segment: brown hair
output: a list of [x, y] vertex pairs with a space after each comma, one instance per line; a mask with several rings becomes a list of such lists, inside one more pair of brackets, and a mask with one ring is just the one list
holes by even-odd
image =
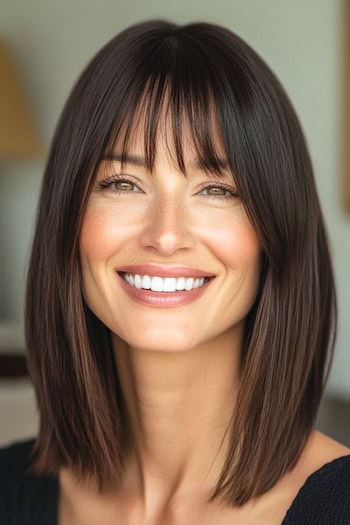
[[220, 177], [221, 169], [215, 150], [210, 118], [214, 101], [216, 118], [231, 170], [242, 201], [262, 246], [263, 262], [258, 296], [247, 318], [241, 360], [240, 383], [237, 405], [230, 428], [230, 450], [220, 477], [209, 500], [222, 496], [229, 505], [240, 505], [268, 490], [296, 463], [313, 426], [329, 370], [335, 342], [337, 317], [336, 293], [326, 231], [316, 190], [311, 162], [301, 127], [285, 91], [264, 61], [236, 35], [227, 29], [208, 23], [193, 23], [182, 26], [165, 21], [148, 21], [127, 28], [105, 45], [86, 67], [69, 96], [56, 130], [42, 184], [27, 280], [25, 312], [25, 332], [29, 371], [35, 389], [41, 425], [33, 450], [33, 472], [57, 474], [61, 465], [70, 465], [81, 479], [93, 476], [100, 488], [117, 485], [122, 471], [127, 441], [125, 410], [112, 351], [109, 330], [83, 302], [79, 253], [79, 236], [86, 205], [99, 163], [126, 125], [124, 149], [141, 101], [146, 121], [144, 135], [147, 166], [152, 170], [156, 152], [155, 140], [160, 113], [167, 91], [178, 165], [186, 176], [182, 146], [183, 119], [189, 119], [193, 142], [206, 170]]

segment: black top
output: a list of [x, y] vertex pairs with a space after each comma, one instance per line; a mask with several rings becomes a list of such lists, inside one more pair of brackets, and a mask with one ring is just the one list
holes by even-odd
[[[26, 474], [25, 470], [29, 463], [28, 455], [34, 442], [34, 439], [19, 441], [7, 446], [0, 448], [0, 525], [57, 525], [57, 518], [59, 487], [58, 478], [49, 476], [35, 476]], [[309, 476], [297, 495], [287, 513], [281, 525], [350, 525], [350, 454], [330, 462]]]

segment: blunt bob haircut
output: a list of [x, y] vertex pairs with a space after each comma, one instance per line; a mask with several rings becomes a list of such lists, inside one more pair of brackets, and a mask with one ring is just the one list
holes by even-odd
[[32, 451], [31, 472], [57, 475], [61, 465], [72, 468], [78, 480], [95, 479], [99, 491], [118, 486], [128, 446], [127, 418], [113, 354], [109, 330], [88, 307], [83, 297], [79, 239], [85, 208], [100, 163], [113, 150], [116, 140], [123, 137], [122, 164], [132, 130], [138, 125], [135, 115], [144, 116], [143, 134], [147, 169], [152, 173], [161, 111], [165, 108], [172, 122], [171, 130], [177, 166], [187, 176], [183, 153], [183, 126], [189, 122], [194, 147], [205, 171], [220, 179], [222, 167], [213, 139], [213, 118], [220, 133], [229, 168], [248, 216], [260, 240], [262, 253], [260, 283], [256, 299], [246, 319], [244, 339], [241, 351], [238, 401], [228, 428], [230, 447], [222, 472], [208, 498], [210, 502], [219, 496], [230, 506], [240, 505], [268, 490], [295, 465], [313, 427], [332, 359], [337, 328], [337, 308], [334, 278], [326, 230], [316, 190], [312, 166], [301, 127], [292, 105], [278, 79], [262, 59], [239, 37], [228, 29], [208, 23], [177, 24], [161, 20], [151, 20], [134, 25], [122, 31], [101, 49], [82, 72], [65, 105], [54, 135], [42, 183], [28, 272], [25, 303], [25, 335], [29, 373], [35, 389], [40, 426]]

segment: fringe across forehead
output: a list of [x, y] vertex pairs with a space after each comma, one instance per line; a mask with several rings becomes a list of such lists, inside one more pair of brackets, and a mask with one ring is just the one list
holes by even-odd
[[219, 128], [214, 100], [207, 87], [199, 87], [190, 82], [190, 86], [181, 84], [174, 77], [171, 82], [168, 77], [161, 76], [148, 79], [140, 97], [135, 96], [125, 104], [123, 114], [119, 116], [118, 130], [107, 151], [107, 157], [116, 151], [121, 158], [121, 169], [127, 161], [127, 155], [132, 151], [133, 141], [138, 138], [143, 146], [144, 161], [146, 169], [152, 174], [154, 167], [159, 139], [163, 139], [170, 158], [179, 171], [187, 177], [188, 169], [186, 158], [189, 154], [204, 172], [214, 178], [220, 178], [230, 170], [228, 158], [223, 146], [222, 136]]

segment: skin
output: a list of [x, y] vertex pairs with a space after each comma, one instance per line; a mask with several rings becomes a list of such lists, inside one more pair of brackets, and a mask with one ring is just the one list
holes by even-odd
[[[238, 383], [239, 359], [245, 320], [256, 296], [260, 272], [261, 252], [259, 241], [239, 198], [217, 199], [204, 187], [213, 182], [203, 171], [190, 168], [187, 180], [172, 161], [164, 139], [170, 129], [165, 125], [158, 137], [155, 170], [151, 175], [143, 167], [127, 165], [123, 172], [133, 177], [138, 187], [128, 186], [123, 194], [114, 193], [111, 187], [100, 192], [95, 186], [90, 196], [80, 237], [80, 249], [85, 300], [91, 309], [111, 331], [116, 364], [129, 417], [131, 449], [119, 494], [97, 495], [90, 486], [77, 487], [68, 469], [61, 470], [60, 525], [102, 523], [112, 523], [116, 520], [135, 525], [228, 523], [229, 519], [240, 519], [239, 523], [279, 523], [306, 477], [328, 459], [347, 453], [337, 444], [320, 445], [321, 434], [313, 433], [299, 466], [256, 502], [250, 502], [241, 509], [224, 509], [216, 503], [209, 507], [204, 502], [205, 492], [214, 486], [225, 460], [227, 449], [225, 434], [232, 415]], [[149, 262], [168, 263], [202, 269], [217, 276], [205, 294], [188, 305], [162, 309], [138, 304], [125, 293], [115, 275], [116, 269], [127, 264], [140, 264]], [[97, 175], [97, 183], [111, 175], [111, 170], [120, 174], [120, 163], [102, 163]], [[143, 136], [135, 133], [128, 153], [143, 156]], [[196, 159], [189, 140], [185, 142], [185, 166], [190, 166]], [[224, 182], [236, 189], [229, 172]]]

